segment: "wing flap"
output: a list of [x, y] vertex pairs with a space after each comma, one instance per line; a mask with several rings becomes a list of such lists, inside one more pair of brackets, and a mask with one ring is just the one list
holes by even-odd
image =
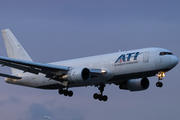
[[0, 65], [1, 63], [3, 68], [3, 66], [7, 66], [21, 70], [23, 70], [25, 72], [30, 72], [36, 74], [37, 74], [41, 71], [34, 69], [30, 68], [29, 66], [25, 66], [18, 64], [12, 63], [10, 62], [0, 61]]

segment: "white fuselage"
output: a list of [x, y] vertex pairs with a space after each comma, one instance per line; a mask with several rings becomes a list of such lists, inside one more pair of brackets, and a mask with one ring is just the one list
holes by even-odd
[[[171, 52], [167, 50], [162, 48], [146, 48], [142, 49], [139, 49], [127, 51], [101, 55], [69, 60], [51, 63], [49, 64], [53, 64], [63, 66], [68, 66], [74, 68], [83, 68], [85, 67], [91, 69], [103, 69], [107, 71], [109, 71], [105, 74], [99, 75], [95, 77], [92, 77], [90, 80], [86, 81], [81, 81], [71, 82], [69, 83], [69, 87], [87, 86], [92, 85], [98, 85], [102, 83], [105, 84], [111, 84], [109, 83], [119, 84], [130, 79], [135, 79], [154, 76], [159, 72], [161, 71], [166, 72], [174, 67], [178, 62], [178, 58], [171, 54], [161, 55], [159, 54], [163, 52], [166, 53], [170, 53]], [[9, 83], [21, 85], [46, 89], [57, 89], [63, 84], [59, 81], [51, 80], [50, 81], [48, 77], [47, 79], [44, 74], [40, 74], [36, 75], [29, 73], [18, 73], [17, 76], [22, 76], [23, 78], [19, 80], [11, 79], [5, 79], [5, 81]]]

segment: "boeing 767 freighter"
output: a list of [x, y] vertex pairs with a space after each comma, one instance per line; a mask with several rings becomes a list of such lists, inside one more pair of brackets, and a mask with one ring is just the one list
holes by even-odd
[[157, 76], [159, 81], [156, 84], [157, 87], [161, 87], [164, 85], [161, 81], [167, 72], [173, 68], [178, 64], [179, 59], [168, 50], [161, 48], [153, 47], [133, 50], [100, 55], [76, 59], [57, 62], [49, 63], [48, 64], [33, 62], [33, 61], [9, 29], [4, 29], [6, 30], [2, 30], [2, 33], [6, 48], [8, 57], [4, 57], [0, 56], [0, 63], [2, 66], [7, 66], [11, 67], [12, 71], [12, 75], [1, 73], [0, 72], [0, 76], [6, 77], [5, 82], [19, 85], [37, 88], [46, 89], [58, 89], [60, 94], [71, 97], [73, 95], [73, 91], [69, 90], [69, 88], [76, 87], [90, 86], [94, 86], [98, 88], [100, 92], [93, 95], [93, 98], [102, 101], [107, 101], [108, 97], [105, 95], [103, 93], [106, 84], [113, 84], [118, 85], [120, 89], [123, 89], [133, 91], [137, 91], [146, 90], [149, 86], [149, 82], [148, 77]]

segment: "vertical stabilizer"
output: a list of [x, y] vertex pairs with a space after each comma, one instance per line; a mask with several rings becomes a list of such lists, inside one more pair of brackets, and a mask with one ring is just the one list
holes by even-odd
[[[4, 41], [8, 57], [11, 58], [24, 60], [28, 61], [32, 61], [32, 59], [30, 57], [21, 45], [16, 38], [9, 29], [4, 29], [6, 30], [2, 30], [2, 34]], [[10, 69], [12, 69], [12, 73], [16, 73], [21, 71], [13, 68]]]

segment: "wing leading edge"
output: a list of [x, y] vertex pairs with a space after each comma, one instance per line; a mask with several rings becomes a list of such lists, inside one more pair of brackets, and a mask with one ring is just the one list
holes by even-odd
[[69, 69], [69, 67], [62, 66], [50, 64], [37, 63], [37, 62], [28, 61], [16, 59], [5, 57], [0, 56], [0, 64], [2, 64], [2, 68], [4, 66], [6, 66], [22, 70], [25, 72], [29, 72], [35, 74], [37, 74], [42, 73], [47, 75], [45, 76], [50, 78], [53, 74], [53, 72], [64, 71], [68, 71]]

